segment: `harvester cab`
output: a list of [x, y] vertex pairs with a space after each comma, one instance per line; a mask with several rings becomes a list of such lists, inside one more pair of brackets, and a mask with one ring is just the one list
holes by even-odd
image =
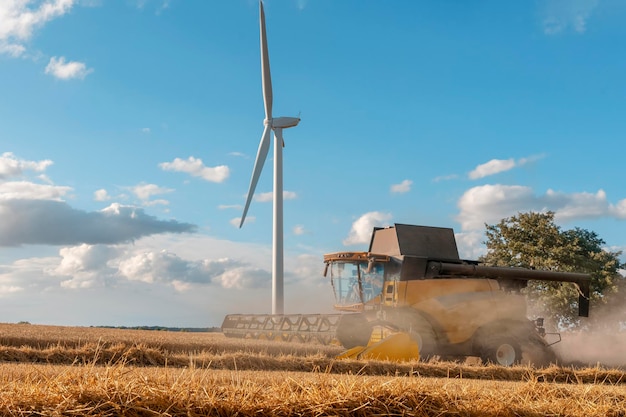
[[530, 321], [527, 317], [526, 299], [518, 292], [531, 280], [571, 282], [579, 288], [579, 314], [587, 317], [589, 305], [589, 275], [583, 274], [483, 266], [479, 262], [459, 259], [453, 229], [397, 224], [392, 227], [374, 229], [368, 252], [342, 252], [325, 255], [325, 276], [330, 279], [335, 295], [335, 309], [354, 313], [342, 315], [336, 331], [336, 337], [347, 350], [340, 358], [411, 360], [437, 355], [444, 357], [477, 356], [488, 362], [509, 365], [521, 362], [524, 356], [533, 363], [553, 362], [556, 358], [545, 338], [546, 334], [542, 319]]
[[365, 252], [342, 252], [324, 255], [325, 268], [324, 276], [329, 277], [334, 293], [336, 302], [334, 308], [339, 311], [351, 311], [355, 312], [362, 311], [368, 307], [374, 308], [380, 304], [383, 285], [387, 279], [385, 274], [389, 274], [391, 257], [384, 255], [377, 255]]

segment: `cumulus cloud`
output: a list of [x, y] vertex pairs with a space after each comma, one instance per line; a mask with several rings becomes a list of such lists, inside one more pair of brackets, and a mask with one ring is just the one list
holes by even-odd
[[481, 231], [471, 231], [467, 232], [454, 233], [459, 255], [463, 259], [477, 259], [486, 253], [486, 248], [483, 243], [485, 239], [484, 233]]
[[197, 226], [186, 223], [181, 223], [175, 220], [163, 221], [147, 214], [140, 208], [125, 206], [116, 203], [98, 212], [88, 212], [72, 208], [66, 202], [50, 200], [17, 199], [0, 201], [0, 216], [3, 220], [0, 224], [0, 246], [19, 246], [25, 244], [60, 245], [95, 244], [111, 244], [132, 241], [141, 237], [155, 234], [195, 232]]
[[94, 70], [88, 67], [83, 62], [73, 61], [66, 62], [65, 57], [52, 57], [45, 69], [45, 73], [54, 76], [54, 77], [62, 80], [79, 79], [83, 79]]
[[369, 212], [364, 214], [353, 223], [351, 229], [347, 238], [343, 240], [343, 244], [346, 245], [365, 244], [370, 242], [372, 232], [374, 227], [381, 227], [388, 226], [392, 216], [390, 213], [384, 213], [375, 211], [373, 212]]
[[191, 156], [186, 160], [176, 158], [171, 162], [164, 162], [159, 164], [160, 168], [165, 171], [183, 172], [191, 175], [195, 177], [199, 177], [207, 181], [212, 182], [220, 183], [224, 181], [229, 177], [230, 173], [228, 166], [224, 165], [213, 167], [205, 167], [201, 159]]
[[94, 200], [102, 202], [110, 200], [111, 198], [106, 189], [100, 189], [94, 192]]
[[542, 8], [541, 12], [542, 20], [542, 25], [544, 33], [548, 35], [554, 35], [571, 30], [581, 34], [586, 32], [587, 24], [598, 4], [598, 0], [548, 0], [542, 3]]
[[62, 186], [58, 186], [47, 184], [39, 184], [27, 181], [12, 181], [10, 182], [0, 183], [0, 205], [2, 201], [26, 199], [27, 200], [54, 200], [59, 201], [67, 194], [72, 191], [72, 187]]
[[411, 190], [411, 186], [413, 183], [413, 181], [406, 179], [401, 182], [402, 183], [392, 185], [390, 189], [391, 193], [405, 193], [410, 191]]
[[149, 200], [152, 196], [164, 194], [173, 192], [174, 190], [169, 188], [161, 187], [154, 184], [149, 184], [143, 183], [135, 186], [130, 189], [133, 194], [138, 198], [143, 201]]
[[583, 192], [570, 194], [548, 190], [546, 194], [546, 200], [551, 207], [559, 207], [555, 212], [555, 219], [563, 221], [570, 221], [585, 218], [598, 218], [607, 216], [619, 219], [626, 219], [626, 199], [621, 200], [616, 204], [609, 204], [605, 191], [601, 189], [594, 193]]
[[460, 199], [457, 204], [460, 210], [457, 220], [461, 224], [463, 231], [478, 230], [484, 228], [485, 223], [496, 223], [503, 218], [521, 212], [533, 210], [538, 211], [543, 209], [538, 198], [534, 194], [531, 188], [526, 186], [512, 185], [497, 185], [486, 185], [474, 187], [466, 191]]
[[306, 232], [305, 227], [301, 225], [297, 225], [293, 227], [293, 234], [298, 236], [300, 235], [304, 235]]
[[20, 56], [26, 51], [25, 42], [29, 40], [35, 30], [41, 27], [49, 21], [68, 13], [76, 2], [76, 0], [49, 0], [36, 2], [35, 7], [31, 7], [33, 2], [31, 1], [8, 0], [0, 2], [0, 53], [8, 54], [15, 57]]
[[266, 287], [271, 278], [268, 272], [251, 266], [247, 264], [233, 259], [225, 258], [214, 260], [189, 261], [181, 258], [175, 254], [167, 251], [147, 252], [137, 254], [119, 263], [119, 274], [130, 280], [148, 283], [170, 283], [178, 290], [184, 290], [190, 288], [189, 284], [216, 284], [226, 288], [233, 288], [237, 289]]
[[116, 269], [108, 264], [117, 257], [120, 251], [118, 248], [107, 245], [96, 245], [82, 244], [74, 247], [65, 247], [60, 249], [59, 253], [62, 259], [56, 268], [48, 270], [48, 274], [57, 276], [68, 277], [59, 284], [66, 288], [89, 288], [102, 284], [108, 279], [114, 276]]
[[475, 169], [471, 171], [468, 175], [470, 179], [478, 179], [510, 170], [514, 168], [522, 166], [535, 161], [544, 157], [543, 155], [534, 155], [534, 156], [523, 158], [516, 160], [512, 158], [504, 160], [498, 159], [493, 159], [483, 164], [478, 165]]
[[[255, 194], [254, 199], [255, 201], [260, 202], [269, 202], [273, 201], [273, 192], [264, 192], [266, 193], [261, 193]], [[289, 200], [296, 199], [297, 197], [297, 193], [290, 191], [283, 190], [283, 200]]]
[[0, 157], [0, 180], [9, 178], [22, 176], [26, 171], [43, 172], [54, 163], [50, 160], [32, 161], [18, 159], [12, 152], [5, 152]]
[[466, 191], [457, 203], [460, 211], [457, 219], [461, 224], [463, 231], [482, 230], [485, 223], [492, 224], [499, 222], [502, 218], [509, 217], [519, 212], [536, 211], [540, 212], [549, 210], [555, 212], [555, 219], [561, 221], [570, 221], [585, 218], [597, 218], [607, 216], [626, 220], [626, 199], [622, 200], [615, 204], [609, 203], [605, 192], [601, 190], [595, 193], [565, 193], [549, 190], [543, 195], [536, 195], [531, 187], [515, 185], [506, 185], [494, 184], [474, 187]]

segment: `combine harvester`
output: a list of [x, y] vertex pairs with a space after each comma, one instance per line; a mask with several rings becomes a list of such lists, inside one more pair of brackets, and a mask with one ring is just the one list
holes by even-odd
[[485, 266], [476, 261], [459, 259], [453, 229], [397, 224], [392, 227], [374, 228], [368, 252], [340, 252], [324, 255], [324, 276], [329, 278], [336, 298], [335, 309], [344, 313], [324, 315], [227, 315], [221, 328], [225, 336], [290, 341], [315, 341], [326, 344], [337, 341], [347, 349], [339, 358], [406, 360], [425, 359], [435, 355], [444, 358], [480, 357], [484, 362], [508, 366], [527, 361], [540, 366], [554, 362], [556, 357], [550, 346], [560, 340], [559, 333], [546, 333], [542, 318], [531, 321], [527, 317], [526, 299], [519, 291], [531, 280], [574, 283], [579, 289], [579, 316], [588, 317], [590, 276], [586, 274]]

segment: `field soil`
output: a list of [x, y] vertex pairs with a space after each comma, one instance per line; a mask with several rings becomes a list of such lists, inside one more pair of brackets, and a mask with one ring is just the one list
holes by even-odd
[[0, 413], [4, 415], [251, 415], [392, 415], [535, 416], [626, 416], [626, 370], [620, 367], [590, 366], [551, 366], [546, 368], [482, 366], [478, 362], [467, 361], [462, 363], [441, 361], [398, 363], [379, 361], [340, 361], [333, 358], [342, 351], [341, 347], [225, 338], [221, 333], [199, 333], [79, 327], [44, 326], [24, 324], [0, 324]]

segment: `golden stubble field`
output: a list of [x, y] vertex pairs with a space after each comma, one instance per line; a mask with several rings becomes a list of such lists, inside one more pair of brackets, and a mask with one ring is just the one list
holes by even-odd
[[29, 325], [25, 324], [0, 324], [0, 415], [170, 415], [174, 416], [217, 415], [223, 416], [294, 415], [312, 416], [335, 415], [396, 415], [419, 416], [444, 415], [475, 416], [626, 416], [626, 370], [605, 368], [600, 366], [579, 368], [553, 366], [542, 370], [523, 366], [506, 368], [465, 363], [441, 362], [397, 364], [377, 361], [336, 361], [333, 357], [342, 349], [338, 347], [229, 339], [218, 333], [194, 333]]

